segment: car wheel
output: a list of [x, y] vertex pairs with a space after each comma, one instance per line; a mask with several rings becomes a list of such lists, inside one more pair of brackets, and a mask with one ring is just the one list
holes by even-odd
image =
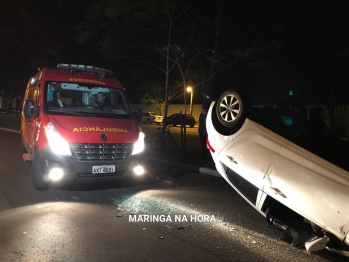
[[224, 127], [229, 128], [239, 128], [245, 119], [245, 104], [241, 95], [237, 91], [233, 90], [227, 90], [221, 95], [217, 101], [216, 112], [217, 117], [219, 121]]
[[190, 128], [193, 128], [194, 126], [195, 125], [190, 125]]
[[149, 118], [146, 120], [146, 124], [151, 124], [151, 120]]
[[35, 189], [40, 190], [46, 190], [50, 189], [50, 185], [49, 181], [45, 178], [45, 176], [42, 171], [41, 165], [38, 153], [36, 153], [32, 162], [31, 171], [32, 183]]

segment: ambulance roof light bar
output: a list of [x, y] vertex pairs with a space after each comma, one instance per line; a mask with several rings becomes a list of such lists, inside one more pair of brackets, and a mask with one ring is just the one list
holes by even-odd
[[103, 78], [107, 75], [113, 75], [113, 72], [110, 70], [105, 69], [97, 67], [85, 65], [69, 64], [65, 64], [61, 63], [57, 65], [58, 70], [59, 69], [66, 69], [70, 70], [71, 75], [78, 71], [85, 72], [83, 73], [97, 74], [101, 77], [99, 78]]

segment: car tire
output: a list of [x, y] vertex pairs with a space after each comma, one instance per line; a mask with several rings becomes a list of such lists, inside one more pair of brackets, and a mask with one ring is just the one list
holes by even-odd
[[194, 126], [195, 125], [190, 125], [190, 128], [193, 128]]
[[146, 120], [146, 124], [151, 124], [151, 120], [149, 118]]
[[35, 153], [34, 160], [33, 158], [31, 169], [31, 173], [32, 183], [35, 189], [38, 190], [47, 190], [51, 188], [49, 181], [47, 181], [44, 174], [43, 174], [39, 156], [38, 153]]
[[217, 101], [216, 106], [216, 115], [218, 120], [224, 127], [232, 129], [240, 128], [243, 123], [245, 119], [246, 111], [246, 106], [244, 101], [240, 93], [234, 90], [228, 90], [223, 92]]

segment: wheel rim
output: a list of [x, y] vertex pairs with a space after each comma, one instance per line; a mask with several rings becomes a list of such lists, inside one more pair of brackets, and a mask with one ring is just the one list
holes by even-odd
[[239, 117], [241, 109], [241, 102], [237, 96], [233, 95], [226, 95], [220, 102], [219, 108], [219, 112], [220, 116], [224, 121], [228, 122], [232, 122], [236, 120]]

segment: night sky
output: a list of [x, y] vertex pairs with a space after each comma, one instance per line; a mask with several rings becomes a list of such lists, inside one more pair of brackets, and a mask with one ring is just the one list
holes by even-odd
[[[289, 90], [293, 90], [296, 97], [307, 103], [349, 103], [348, 79], [347, 74], [349, 59], [349, 1], [284, 0], [254, 1], [250, 0], [190, 1], [178, 0], [174, 6], [174, 17], [180, 15], [173, 25], [171, 38], [173, 47], [178, 45], [180, 52], [172, 53], [172, 59], [181, 54], [181, 69], [188, 69], [185, 78], [187, 82], [195, 87], [194, 103], [201, 103], [204, 94], [208, 94], [214, 99], [225, 89], [242, 89], [250, 93], [253, 101], [259, 103], [273, 103], [286, 96]], [[8, 93], [20, 93], [24, 91], [28, 79], [37, 72], [37, 68], [65, 63], [87, 64], [111, 69], [124, 85], [132, 102], [139, 102], [145, 92], [155, 86], [164, 86], [165, 76], [157, 67], [164, 69], [166, 64], [165, 58], [160, 52], [167, 43], [169, 21], [165, 11], [165, 1], [153, 0], [134, 0], [131, 5], [127, 0], [75, 1], [58, 0], [54, 1], [36, 0], [3, 0], [0, 12], [0, 58], [0, 90], [4, 90]], [[182, 76], [177, 66], [170, 72], [170, 83], [173, 87], [182, 81]], [[235, 58], [239, 58], [237, 62], [212, 77], [212, 73], [231, 63]]]

